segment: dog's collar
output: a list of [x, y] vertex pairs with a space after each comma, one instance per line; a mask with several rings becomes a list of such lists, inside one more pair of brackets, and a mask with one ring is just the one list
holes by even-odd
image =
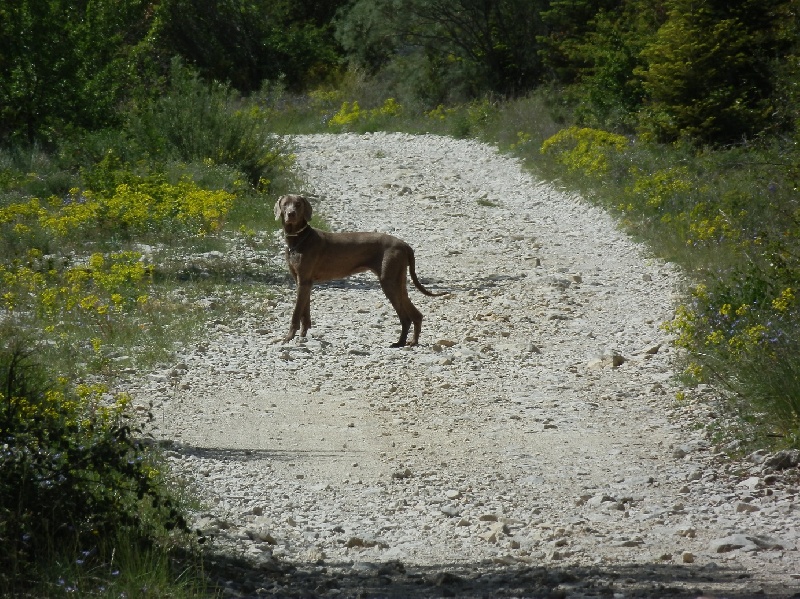
[[310, 226], [307, 222], [306, 225], [298, 231], [294, 233], [286, 233], [284, 230], [284, 237], [294, 237], [298, 236], [302, 233]]
[[293, 237], [297, 238], [306, 231], [309, 230], [309, 225], [307, 222], [306, 225], [298, 231], [290, 234], [285, 232], [284, 233], [286, 244], [286, 250], [288, 254], [292, 254], [296, 252], [308, 236], [308, 235], [302, 239], [297, 239], [293, 245], [289, 245], [288, 238]]

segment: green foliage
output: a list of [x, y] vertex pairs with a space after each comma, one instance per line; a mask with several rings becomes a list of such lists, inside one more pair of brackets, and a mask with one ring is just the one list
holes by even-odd
[[595, 177], [606, 174], [609, 170], [608, 153], [624, 151], [628, 144], [628, 139], [623, 136], [610, 133], [600, 130], [586, 128], [570, 127], [545, 140], [541, 149], [542, 154], [554, 153], [558, 162], [562, 164], [570, 171], [579, 170], [586, 176]]
[[[176, 343], [186, 341], [203, 318], [193, 301], [195, 288], [175, 289], [198, 239], [219, 238], [225, 225], [272, 226], [271, 209], [258, 190], [278, 185], [292, 161], [283, 142], [272, 136], [260, 111], [239, 100], [225, 86], [207, 85], [178, 67], [170, 98], [152, 104], [143, 95], [127, 129], [69, 135], [56, 153], [20, 144], [0, 151], [0, 322], [14, 330], [0, 334], [0, 367], [14, 383], [0, 391], [0, 594], [43, 596], [68, 593], [91, 594], [106, 588], [114, 596], [126, 595], [141, 580], [163, 596], [193, 595], [192, 586], [170, 571], [172, 542], [191, 548], [191, 537], [171, 537], [170, 529], [185, 529], [181, 507], [159, 456], [142, 443], [141, 414], [131, 415], [126, 397], [108, 393], [129, 366], [147, 367], [168, 358]], [[177, 252], [180, 243], [182, 270], [164, 266], [166, 252]], [[109, 386], [80, 386], [81, 380], [106, 381]], [[16, 343], [21, 339], [37, 339], [23, 346]], [[36, 363], [26, 357], [35, 347]]]
[[527, 0], [497, 0], [490, 2], [471, 0], [414, 0], [402, 2], [395, 0], [361, 0], [353, 3], [344, 10], [336, 22], [337, 37], [353, 62], [372, 73], [385, 69], [403, 77], [407, 83], [412, 80], [418, 94], [434, 105], [441, 102], [468, 99], [483, 91], [492, 91], [507, 94], [521, 93], [529, 89], [542, 76], [536, 36], [542, 32], [540, 13], [546, 3]]
[[151, 160], [195, 162], [209, 161], [213, 164], [227, 164], [242, 172], [252, 185], [266, 187], [273, 178], [290, 165], [286, 143], [270, 132], [268, 114], [256, 106], [243, 104], [228, 86], [217, 83], [206, 84], [194, 73], [175, 60], [172, 67], [170, 87], [165, 95], [134, 113], [126, 128], [133, 144]]
[[797, 295], [799, 278], [796, 271], [781, 273], [764, 265], [749, 264], [728, 272], [708, 277], [708, 283], [695, 286], [688, 302], [679, 309], [676, 319], [667, 325], [667, 330], [676, 334], [676, 343], [691, 352], [686, 371], [698, 380], [712, 380], [730, 392], [730, 409], [748, 425], [749, 436], [776, 436], [786, 445], [800, 445], [800, 353], [797, 340], [800, 333]]
[[658, 31], [654, 40], [641, 52], [648, 65], [638, 70], [650, 100], [642, 124], [642, 130], [661, 140], [674, 140], [684, 136], [708, 143], [724, 143], [735, 142], [762, 131], [768, 124], [774, 110], [772, 98], [775, 81], [773, 75], [773, 58], [787, 49], [787, 43], [776, 30], [787, 9], [785, 0], [758, 1], [746, 0], [697, 3], [690, 0], [671, 0], [668, 20]]
[[645, 65], [641, 54], [651, 40], [658, 25], [660, 12], [657, 5], [630, 0], [626, 2], [617, 10], [597, 13], [590, 23], [592, 27], [575, 50], [576, 63], [586, 65], [579, 72], [578, 89], [581, 96], [585, 101], [577, 106], [576, 115], [581, 122], [606, 127], [623, 127], [628, 130], [634, 130], [637, 115], [646, 96], [641, 79], [636, 73]]
[[212, 191], [201, 188], [186, 178], [173, 186], [158, 175], [146, 178], [129, 175], [126, 182], [120, 183], [109, 192], [73, 189], [64, 197], [53, 196], [43, 201], [37, 198], [0, 206], [0, 231], [4, 232], [0, 246], [6, 256], [18, 256], [34, 250], [40, 253], [50, 253], [50, 249], [71, 242], [78, 245], [88, 239], [100, 241], [129, 241], [134, 238], [155, 239], [168, 239], [178, 235], [205, 235], [219, 230], [236, 197], [225, 190]]
[[541, 45], [541, 52], [543, 64], [554, 80], [561, 84], [571, 84], [579, 80], [580, 70], [588, 64], [583, 47], [585, 38], [592, 33], [594, 16], [604, 13], [617, 14], [622, 10], [625, 3], [618, 0], [551, 0], [546, 9], [542, 11], [541, 16], [546, 29], [540, 36], [538, 41]]
[[137, 0], [121, 3], [110, 0], [92, 0], [76, 3], [59, 0], [28, 0], [2, 4], [0, 10], [0, 140], [9, 137], [28, 143], [38, 140], [52, 142], [67, 129], [74, 127], [94, 128], [117, 123], [119, 103], [127, 96], [139, 73], [140, 60], [149, 23], [148, 2]]
[[260, 0], [252, 1], [168, 0], [158, 4], [157, 10], [161, 24], [157, 36], [161, 44], [199, 70], [205, 78], [228, 82], [236, 89], [243, 92], [253, 92], [259, 89], [263, 81], [283, 79], [288, 86], [295, 89], [322, 83], [335, 77], [340, 60], [337, 48], [332, 36], [330, 23], [339, 7], [345, 4], [344, 0], [320, 2], [312, 0]]
[[336, 131], [352, 130], [365, 131], [372, 131], [379, 130], [386, 121], [398, 117], [402, 114], [402, 106], [393, 99], [388, 97], [380, 107], [368, 110], [362, 110], [356, 100], [351, 104], [345, 101], [338, 112], [332, 116], [328, 122], [328, 127]]
[[24, 332], [5, 326], [0, 334], [0, 522], [0, 592], [17, 594], [46, 582], [56, 585], [57, 580], [43, 581], [43, 567], [58, 553], [78, 555], [81, 562], [108, 563], [113, 560], [114, 542], [123, 540], [129, 544], [147, 546], [165, 542], [172, 530], [189, 532], [175, 495], [163, 481], [163, 467], [157, 455], [138, 440], [137, 430], [128, 412], [127, 396], [110, 397], [103, 385], [72, 385], [52, 377], [26, 347]]

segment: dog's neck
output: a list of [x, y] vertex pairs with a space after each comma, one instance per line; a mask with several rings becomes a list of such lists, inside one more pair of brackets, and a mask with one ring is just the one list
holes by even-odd
[[296, 229], [289, 225], [284, 224], [284, 236], [287, 250], [289, 254], [295, 253], [305, 240], [308, 235], [300, 237], [305, 231], [310, 231], [310, 227], [308, 222], [304, 222]]
[[[289, 238], [298, 236], [306, 230], [309, 226], [308, 222], [303, 222], [302, 225], [284, 225], [284, 237], [288, 239]], [[300, 227], [296, 229], [294, 227]]]

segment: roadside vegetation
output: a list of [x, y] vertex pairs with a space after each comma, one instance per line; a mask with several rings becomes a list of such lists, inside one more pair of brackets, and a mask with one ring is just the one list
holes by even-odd
[[193, 338], [204, 319], [229, 312], [224, 305], [209, 313], [198, 300], [217, 290], [266, 293], [267, 275], [235, 270], [237, 265], [213, 264], [231, 243], [269, 245], [274, 195], [301, 185], [292, 167], [291, 133], [405, 131], [479, 138], [515, 155], [533, 172], [606, 207], [658, 256], [681, 265], [688, 278], [684, 301], [666, 329], [684, 351], [686, 392], [705, 382], [720, 390], [718, 409], [734, 425], [715, 430], [730, 448], [800, 447], [800, 115], [797, 5], [789, 0], [718, 2], [619, 0], [400, 0], [201, 2], [194, 0], [143, 2], [33, 0], [0, 9], [0, 595], [207, 596], [197, 538], [186, 524], [189, 490], [171, 474], [158, 449], [141, 433], [144, 415], [132, 409], [120, 375], [146, 371]]

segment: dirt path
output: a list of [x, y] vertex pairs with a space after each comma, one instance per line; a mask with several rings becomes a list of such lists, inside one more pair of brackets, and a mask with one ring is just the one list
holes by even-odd
[[334, 230], [381, 230], [397, 235], [415, 247], [419, 277], [429, 288], [454, 292], [444, 299], [410, 295], [425, 316], [420, 347], [389, 350], [399, 331], [396, 318], [373, 277], [363, 275], [313, 290], [311, 336], [283, 346], [278, 341], [288, 326], [294, 287], [288, 281], [274, 301], [259, 302], [209, 331], [208, 342], [187, 351], [170, 371], [153, 375], [140, 396], [157, 398], [155, 435], [175, 442], [170, 459], [196, 482], [211, 506], [197, 521], [218, 543], [250, 560], [222, 583], [230, 594], [250, 596], [651, 596], [791, 596], [799, 591], [797, 490], [787, 472], [756, 464], [720, 466], [699, 427], [712, 411], [701, 401], [675, 404], [674, 353], [659, 326], [671, 316], [680, 281], [676, 268], [653, 259], [622, 235], [606, 214], [531, 178], [513, 161], [478, 143], [434, 137], [377, 134], [300, 137], [297, 151], [318, 211]]

